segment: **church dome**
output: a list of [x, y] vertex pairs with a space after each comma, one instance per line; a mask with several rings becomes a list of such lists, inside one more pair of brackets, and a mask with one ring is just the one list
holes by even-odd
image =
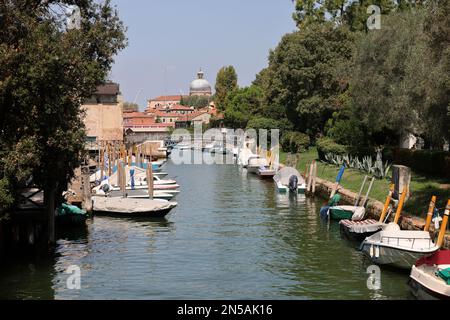
[[193, 95], [211, 95], [212, 92], [210, 83], [205, 79], [203, 79], [203, 77], [204, 73], [200, 70], [197, 74], [198, 78], [192, 81], [190, 85], [190, 94]]

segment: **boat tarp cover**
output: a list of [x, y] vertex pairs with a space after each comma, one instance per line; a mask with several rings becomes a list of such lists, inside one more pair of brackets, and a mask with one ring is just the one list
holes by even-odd
[[383, 224], [373, 219], [367, 219], [361, 221], [341, 220], [339, 223], [345, 226], [350, 231], [348, 232], [357, 233], [361, 233], [375, 232], [381, 229]]
[[154, 211], [158, 211], [168, 209], [175, 207], [178, 204], [175, 202], [163, 201], [147, 199], [131, 198], [107, 197], [93, 197], [94, 201], [93, 208], [94, 211], [110, 212], [129, 213], [150, 212]]
[[365, 212], [365, 208], [361, 206], [359, 206], [355, 207], [355, 206], [342, 205], [340, 206], [334, 206], [330, 208], [332, 210], [349, 212], [353, 215], [351, 216], [353, 221], [357, 221], [361, 220], [364, 216]]
[[416, 266], [418, 267], [424, 264], [431, 266], [436, 265], [450, 265], [450, 250], [440, 250], [429, 256], [426, 256], [422, 258], [417, 261]]
[[289, 178], [293, 175], [297, 176], [298, 180], [298, 185], [301, 185], [305, 183], [305, 181], [300, 174], [295, 168], [291, 167], [285, 167], [280, 170], [276, 174], [273, 179], [277, 182], [279, 182], [283, 185], [288, 185], [289, 183]]
[[61, 216], [68, 215], [85, 215], [86, 213], [87, 212], [73, 205], [70, 205], [66, 203], [62, 203], [60, 207], [57, 208], [57, 215]]
[[450, 268], [448, 268], [438, 271], [438, 276], [442, 278], [447, 284], [448, 285], [450, 285]]

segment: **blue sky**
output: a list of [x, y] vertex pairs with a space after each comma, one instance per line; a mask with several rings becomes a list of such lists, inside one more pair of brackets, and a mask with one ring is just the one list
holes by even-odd
[[266, 66], [269, 50], [277, 45], [284, 34], [295, 30], [295, 25], [291, 17], [295, 5], [289, 0], [124, 0], [113, 0], [123, 21], [128, 28], [127, 36], [129, 40], [129, 46], [118, 55], [110, 76], [112, 80], [120, 83], [122, 93], [127, 101], [133, 102], [138, 94], [137, 102], [143, 110], [147, 99], [163, 94], [188, 94], [190, 81], [194, 79], [199, 68], [204, 70], [206, 79], [214, 86], [216, 73], [222, 66], [232, 65], [236, 68], [239, 86], [249, 85], [259, 71]]

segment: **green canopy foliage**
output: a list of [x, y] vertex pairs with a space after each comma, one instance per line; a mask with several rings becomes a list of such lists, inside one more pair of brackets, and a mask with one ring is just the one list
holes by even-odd
[[214, 100], [216, 105], [218, 109], [223, 111], [225, 108], [225, 102], [227, 95], [238, 88], [237, 79], [237, 75], [235, 70], [233, 66], [227, 66], [221, 68], [218, 72], [216, 77], [215, 92]]
[[[81, 107], [82, 101], [93, 94], [97, 86], [105, 80], [113, 62], [114, 55], [126, 45], [125, 29], [110, 1], [106, 1], [100, 4], [94, 1], [8, 1], [0, 3], [0, 115], [0, 150], [2, 154], [0, 162], [0, 179], [7, 180], [0, 192], [14, 192], [17, 188], [26, 184], [31, 176], [34, 185], [55, 192], [59, 196], [67, 187], [67, 183], [73, 175], [73, 170], [80, 164], [84, 147], [85, 135]], [[81, 29], [67, 29], [66, 24], [66, 16], [57, 12], [64, 12], [64, 4], [75, 4], [79, 6], [81, 13]], [[9, 197], [3, 193], [2, 198]]]

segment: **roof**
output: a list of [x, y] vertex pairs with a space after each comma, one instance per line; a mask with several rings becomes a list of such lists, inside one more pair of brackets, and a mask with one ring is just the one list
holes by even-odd
[[177, 101], [181, 100], [183, 96], [181, 95], [169, 95], [167, 96], [161, 96], [151, 99], [148, 100], [150, 101]]
[[163, 126], [154, 127], [152, 126], [133, 127], [127, 128], [126, 131], [141, 132], [166, 132], [169, 127], [174, 127], [175, 125], [175, 123], [168, 123]]
[[120, 94], [119, 85], [119, 84], [111, 82], [101, 85], [97, 86], [96, 90], [96, 94], [99, 95], [116, 95]]
[[184, 110], [188, 111], [193, 110], [191, 107], [180, 105], [171, 105], [173, 106], [169, 106], [169, 110], [180, 110], [180, 111]]
[[183, 115], [175, 113], [169, 113], [157, 110], [154, 114], [159, 117], [182, 117]]
[[178, 122], [183, 121], [191, 121], [197, 117], [204, 114], [208, 114], [209, 113], [205, 110], [200, 110], [189, 114], [183, 115], [182, 114], [181, 119], [177, 120]]
[[154, 116], [154, 115], [142, 112], [124, 112], [123, 114], [123, 118], [153, 118]]

